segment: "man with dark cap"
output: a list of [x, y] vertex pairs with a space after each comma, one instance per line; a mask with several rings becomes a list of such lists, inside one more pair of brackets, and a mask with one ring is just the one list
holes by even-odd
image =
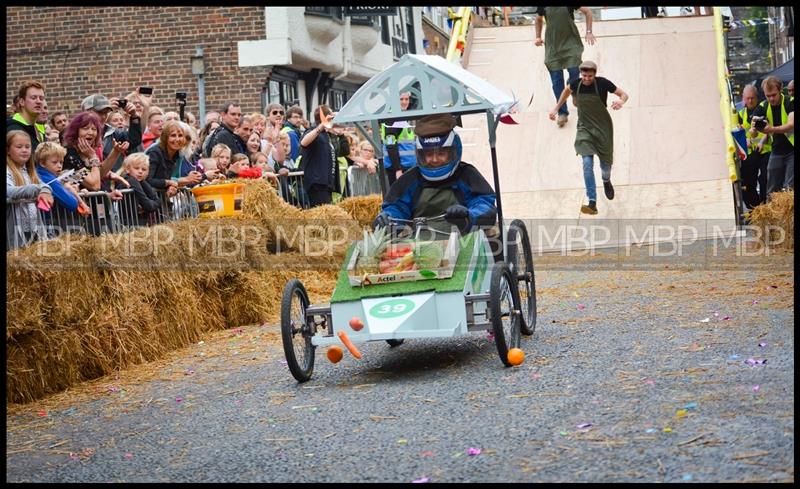
[[[102, 158], [105, 162], [116, 145], [120, 148], [119, 155], [113, 162], [111, 170], [116, 171], [120, 169], [126, 153], [128, 149], [137, 148], [142, 142], [142, 130], [140, 122], [140, 116], [136, 111], [135, 105], [123, 98], [110, 100], [102, 94], [94, 94], [87, 97], [82, 101], [81, 109], [85, 111], [91, 111], [98, 115], [104, 124], [104, 131], [102, 137]], [[107, 122], [108, 114], [118, 108], [122, 110], [129, 116], [129, 129], [117, 128]], [[122, 147], [127, 142], [129, 146]], [[107, 170], [103, 168], [101, 172]]]
[[580, 212], [593, 215], [598, 213], [596, 203], [596, 187], [593, 163], [595, 154], [599, 158], [605, 195], [608, 200], [614, 199], [614, 189], [610, 181], [611, 167], [613, 160], [613, 123], [607, 108], [608, 92], [617, 95], [619, 99], [612, 102], [611, 108], [618, 111], [628, 99], [628, 95], [620, 88], [604, 77], [596, 77], [597, 67], [596, 63], [586, 60], [579, 65], [580, 77], [573, 80], [565, 87], [556, 105], [549, 113], [550, 120], [556, 120], [557, 112], [572, 93], [578, 110], [578, 118], [576, 138], [574, 143], [576, 154], [581, 156], [583, 161], [584, 181], [589, 204], [581, 206]]
[[[410, 220], [419, 217], [432, 217], [444, 214], [447, 221], [457, 226], [462, 234], [469, 232], [475, 226], [493, 226], [496, 222], [495, 192], [475, 167], [461, 160], [462, 148], [460, 138], [453, 129], [457, 123], [450, 113], [423, 117], [416, 124], [417, 165], [401, 175], [391, 187], [383, 202], [381, 211], [373, 223], [374, 227], [384, 227], [390, 224], [390, 218]], [[441, 227], [432, 222], [430, 226], [435, 229]]]

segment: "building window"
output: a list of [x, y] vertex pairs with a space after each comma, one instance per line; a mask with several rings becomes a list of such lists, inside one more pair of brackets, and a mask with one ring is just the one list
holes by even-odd
[[392, 39], [393, 55], [395, 60], [397, 60], [403, 56], [403, 55], [408, 53], [408, 44], [400, 38], [394, 37]]
[[351, 24], [356, 25], [360, 25], [371, 26], [376, 29], [381, 29], [381, 25], [380, 16], [351, 16]]
[[339, 111], [345, 104], [349, 98], [347, 93], [341, 90], [331, 89], [329, 92], [329, 105], [333, 111]]
[[277, 103], [285, 106], [289, 106], [297, 102], [298, 98], [297, 81], [284, 76], [273, 74], [268, 78], [266, 94], [266, 104]]
[[391, 45], [391, 37], [389, 28], [390, 18], [387, 16], [381, 16], [381, 42], [386, 45]]
[[305, 13], [315, 15], [329, 17], [336, 20], [341, 22], [343, 19], [343, 7], [311, 7], [307, 6], [305, 9]]

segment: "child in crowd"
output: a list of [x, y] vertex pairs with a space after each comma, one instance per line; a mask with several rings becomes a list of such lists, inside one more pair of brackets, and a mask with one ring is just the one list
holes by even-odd
[[[124, 202], [122, 215], [127, 218], [134, 215], [138, 216], [136, 222], [126, 222], [127, 225], [148, 226], [148, 215], [161, 209], [161, 200], [153, 187], [146, 181], [149, 173], [150, 159], [145, 153], [133, 153], [124, 159], [121, 172], [125, 179], [133, 190], [134, 200], [133, 202], [127, 199]], [[135, 202], [135, 210], [129, 207]]]
[[277, 176], [274, 170], [268, 163], [268, 156], [261, 152], [257, 152], [250, 155], [250, 168], [257, 168], [261, 169], [263, 177], [268, 179], [273, 182], [277, 184]]
[[204, 158], [198, 161], [198, 168], [204, 175], [204, 180], [215, 181], [221, 180], [226, 178], [225, 175], [221, 174], [218, 168], [217, 161], [213, 158]]
[[231, 162], [227, 174], [228, 178], [262, 178], [262, 169], [258, 167], [252, 168], [249, 165], [249, 160], [247, 156], [241, 153], [237, 153], [231, 158]]
[[[7, 185], [6, 198], [7, 248], [17, 248], [26, 244], [42, 230], [37, 207], [48, 210], [54, 201], [50, 187], [42, 183], [35, 169], [32, 157], [30, 136], [26, 132], [19, 130], [12, 130], [7, 132], [6, 144], [7, 152]], [[38, 204], [30, 203], [9, 204], [8, 200], [22, 200], [25, 199], [38, 199]]]
[[228, 170], [231, 158], [231, 151], [227, 145], [223, 144], [216, 144], [212, 149], [210, 156], [212, 158], [216, 161], [218, 170], [221, 175], [227, 175]]
[[[66, 151], [60, 144], [49, 142], [45, 142], [38, 145], [34, 154], [34, 159], [37, 164], [36, 168], [37, 174], [42, 182], [50, 187], [55, 201], [63, 208], [70, 212], [78, 212], [82, 214], [89, 214], [89, 208], [82, 200], [78, 192], [79, 188], [78, 184], [73, 182], [63, 183], [57, 179], [60, 176]], [[70, 218], [67, 214], [58, 213], [54, 218], [59, 221]]]

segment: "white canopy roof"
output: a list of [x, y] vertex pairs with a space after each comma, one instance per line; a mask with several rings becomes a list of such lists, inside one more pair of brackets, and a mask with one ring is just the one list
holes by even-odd
[[[439, 56], [406, 54], [398, 61], [367, 81], [339, 111], [332, 122], [337, 123], [394, 119], [415, 119], [427, 115], [442, 113], [473, 113], [489, 110], [497, 115], [507, 112], [516, 103], [514, 99], [486, 81], [458, 65], [451, 63]], [[412, 92], [412, 103], [407, 111], [400, 111], [399, 94], [406, 91]]]

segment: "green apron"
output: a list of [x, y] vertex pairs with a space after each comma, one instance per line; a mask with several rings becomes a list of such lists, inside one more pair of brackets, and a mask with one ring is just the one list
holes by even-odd
[[[448, 187], [434, 188], [436, 187], [426, 187], [421, 190], [420, 196], [416, 206], [413, 211], [412, 218], [423, 217], [432, 217], [444, 214], [449, 205], [460, 204], [452, 189]], [[427, 223], [429, 227], [448, 234], [453, 225], [443, 220], [435, 220]], [[437, 239], [445, 239], [441, 236], [437, 236]]]
[[546, 7], [546, 20], [547, 24], [545, 32], [545, 64], [548, 71], [556, 71], [576, 67], [581, 64], [584, 47], [577, 28], [570, 12], [570, 7]]
[[613, 123], [609, 113], [599, 94], [596, 78], [594, 83], [595, 93], [587, 92], [580, 93], [584, 83], [579, 82], [575, 97], [578, 113], [577, 132], [574, 146], [577, 155], [583, 156], [592, 155], [597, 155], [601, 161], [610, 165], [613, 164]]

